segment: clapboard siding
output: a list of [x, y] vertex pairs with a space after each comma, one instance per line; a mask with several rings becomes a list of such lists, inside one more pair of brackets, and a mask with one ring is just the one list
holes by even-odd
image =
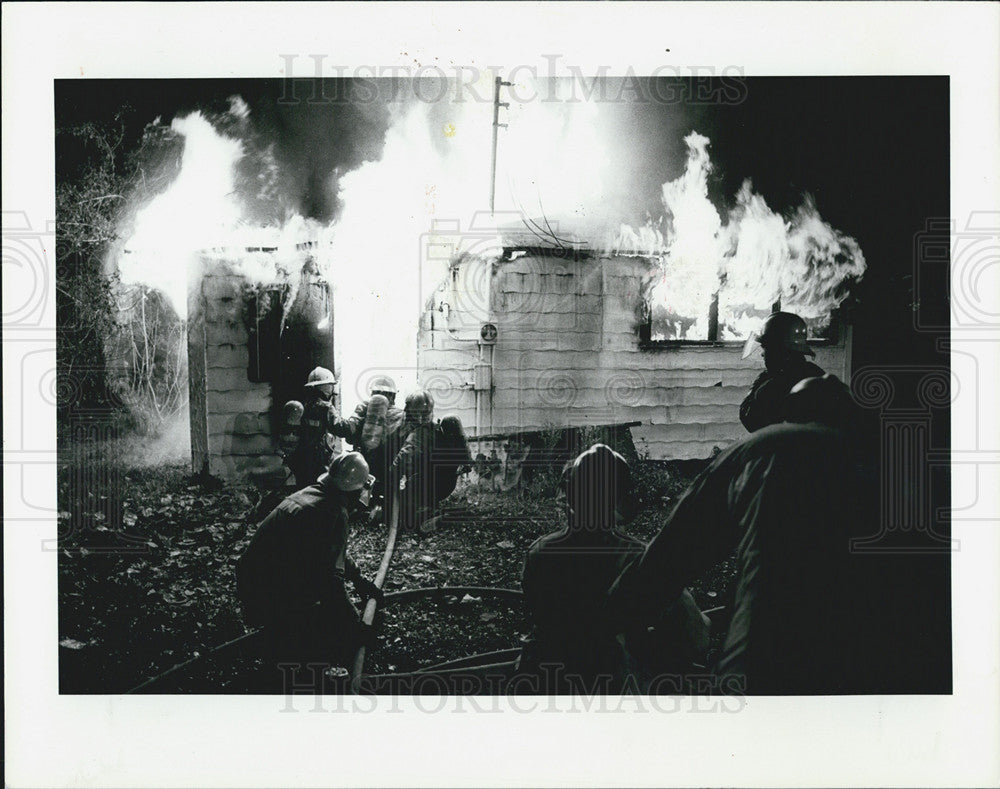
[[238, 369], [243, 371], [244, 377], [249, 364], [249, 354], [246, 344], [224, 343], [214, 342], [213, 347], [213, 368], [218, 369]]
[[269, 388], [262, 390], [256, 386], [252, 389], [234, 389], [222, 391], [209, 390], [207, 397], [209, 413], [215, 413], [232, 415], [248, 413], [258, 413], [269, 408], [271, 404]]
[[233, 272], [233, 264], [224, 259], [205, 260], [202, 275], [193, 278], [189, 303], [197, 305], [204, 362], [190, 370], [192, 391], [199, 391], [200, 413], [204, 412], [203, 432], [207, 445], [198, 452], [194, 462], [207, 460], [209, 472], [226, 480], [254, 474], [272, 474], [280, 472], [281, 460], [275, 450], [270, 424], [271, 388], [269, 384], [251, 382], [248, 378], [248, 335], [244, 319], [244, 302], [247, 279]]
[[225, 413], [213, 412], [208, 415], [208, 429], [210, 434], [219, 435], [271, 435], [270, 414], [265, 412], [257, 414], [243, 412], [239, 413]]
[[[500, 332], [492, 351], [494, 391], [481, 395], [481, 434], [630, 421], [642, 422], [632, 433], [641, 451], [656, 459], [702, 459], [747, 435], [738, 418], [739, 405], [762, 368], [760, 356], [742, 360], [742, 344], [640, 349], [638, 339], [643, 290], [651, 275], [649, 264], [640, 258], [595, 258], [577, 261], [528, 255], [500, 265], [494, 275], [491, 318]], [[475, 394], [469, 388], [480, 351], [475, 343], [459, 343], [446, 331], [422, 331], [419, 339], [421, 380], [438, 382], [432, 390], [439, 403], [438, 414], [455, 413], [475, 433]], [[816, 363], [846, 380], [848, 355], [844, 342], [817, 347]], [[449, 381], [463, 390], [448, 393]]]

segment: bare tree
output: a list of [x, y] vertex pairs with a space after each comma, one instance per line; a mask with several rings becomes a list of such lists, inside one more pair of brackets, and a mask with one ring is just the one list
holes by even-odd
[[182, 143], [170, 128], [155, 122], [146, 126], [139, 140], [130, 139], [125, 111], [105, 126], [91, 123], [57, 130], [56, 230], [57, 234], [57, 309], [59, 328], [57, 367], [61, 393], [72, 393], [58, 404], [62, 409], [123, 406], [133, 425], [145, 431], [154, 430], [184, 406], [186, 390], [186, 326], [157, 291], [141, 285], [124, 286], [119, 280], [115, 258], [137, 210], [167, 186], [177, 171]]

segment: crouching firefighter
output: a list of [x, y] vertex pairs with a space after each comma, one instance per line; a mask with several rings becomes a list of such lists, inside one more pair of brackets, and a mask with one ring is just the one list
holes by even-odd
[[309, 373], [305, 388], [305, 396], [302, 402], [293, 400], [283, 406], [280, 440], [281, 451], [287, 465], [294, 475], [298, 487], [310, 486], [325, 471], [332, 457], [332, 448], [330, 428], [337, 418], [333, 397], [336, 383], [334, 373], [327, 368], [317, 367]]
[[647, 625], [663, 602], [674, 599], [680, 588], [735, 553], [736, 588], [728, 630], [713, 667], [718, 692], [771, 695], [914, 692], [899, 682], [928, 649], [901, 649], [908, 632], [902, 622], [917, 619], [906, 599], [914, 596], [911, 556], [908, 577], [889, 552], [878, 558], [853, 550], [853, 542], [876, 533], [879, 511], [878, 475], [867, 475], [866, 445], [851, 435], [855, 409], [845, 386], [832, 376], [803, 380], [785, 400], [784, 417], [794, 420], [764, 427], [720, 454], [690, 485], [644, 553], [624, 570], [608, 592], [607, 624], [617, 631]]
[[[334, 459], [327, 472], [313, 484], [289, 496], [263, 520], [236, 566], [237, 594], [242, 604], [246, 624], [264, 627], [271, 672], [276, 664], [336, 666], [347, 666], [358, 646], [369, 634], [360, 622], [358, 613], [348, 596], [345, 583], [350, 582], [363, 599], [382, 598], [381, 590], [362, 574], [346, 552], [349, 531], [347, 511], [357, 497], [367, 495], [372, 481], [365, 459], [357, 452], [349, 452]], [[269, 679], [278, 680], [280, 675], [272, 673]]]
[[435, 424], [433, 411], [434, 401], [430, 393], [422, 390], [410, 394], [406, 399], [404, 411], [405, 422], [401, 432], [404, 440], [392, 463], [390, 478], [399, 491], [401, 529], [414, 529], [417, 535], [425, 535], [434, 531], [438, 525], [439, 505], [455, 490], [459, 476], [472, 469], [472, 458], [461, 422], [457, 417], [446, 417]]

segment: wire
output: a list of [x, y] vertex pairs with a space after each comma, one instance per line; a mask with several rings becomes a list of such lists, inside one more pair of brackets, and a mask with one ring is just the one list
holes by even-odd
[[[554, 240], [559, 247], [563, 248], [558, 239], [551, 237], [551, 232], [546, 230], [529, 217], [523, 205], [516, 196], [511, 178], [508, 172], [508, 189], [512, 200], [519, 212], [519, 217], [526, 228], [537, 238], [544, 243], [548, 243]], [[535, 232], [534, 226], [539, 232]]]
[[536, 182], [536, 194], [542, 216], [542, 217], [549, 232], [559, 245], [561, 249], [565, 249], [562, 244], [563, 239], [560, 239], [550, 225], [545, 212], [540, 193], [540, 189]]

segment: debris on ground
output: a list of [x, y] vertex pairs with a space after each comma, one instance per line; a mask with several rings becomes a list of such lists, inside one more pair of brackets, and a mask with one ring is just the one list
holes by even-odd
[[[234, 564], [257, 528], [247, 521], [259, 496], [253, 486], [192, 479], [185, 464], [165, 465], [144, 469], [112, 469], [116, 488], [96, 492], [80, 488], [72, 458], [61, 459], [59, 473], [59, 513], [60, 691], [67, 693], [119, 693], [196, 656], [209, 656], [213, 647], [248, 633], [235, 594]], [[401, 534], [385, 586], [387, 592], [426, 587], [461, 586], [519, 588], [525, 553], [530, 544], [564, 518], [556, 477], [532, 480], [534, 490], [499, 492], [468, 484], [451, 498], [433, 535]], [[366, 672], [410, 671], [469, 655], [517, 647], [529, 628], [517, 601], [483, 594], [445, 594], [384, 604], [377, 617], [378, 640], [368, 653]], [[647, 509], [624, 531], [646, 541], [661, 527], [667, 511], [658, 503], [663, 495], [679, 493], [690, 479], [661, 468], [638, 476], [659, 488], [644, 493]], [[351, 539], [351, 553], [368, 578], [373, 576], [381, 561], [387, 536], [384, 525], [356, 524]], [[720, 605], [734, 572], [723, 562], [694, 590], [697, 603], [704, 608]], [[223, 690], [251, 663], [216, 666], [218, 689]]]

